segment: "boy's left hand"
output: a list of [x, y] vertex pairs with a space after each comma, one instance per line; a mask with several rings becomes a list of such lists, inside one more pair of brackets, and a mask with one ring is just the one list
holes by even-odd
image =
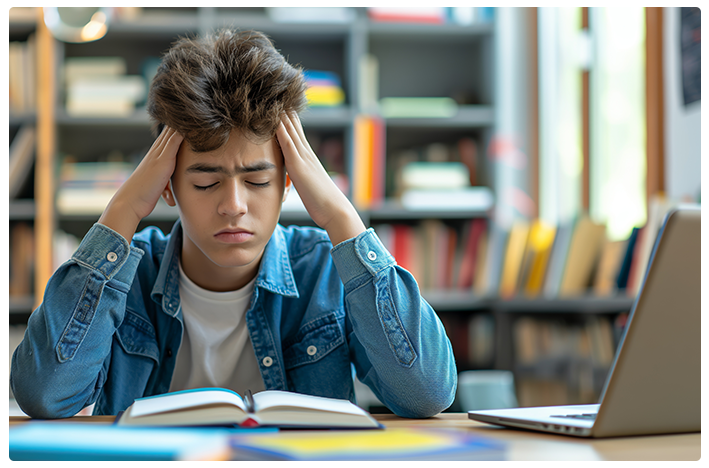
[[276, 134], [283, 153], [287, 172], [303, 203], [310, 216], [316, 224], [327, 231], [333, 245], [354, 237], [365, 231], [366, 229], [357, 211], [347, 198], [331, 179], [307, 141], [298, 115], [294, 113], [288, 113], [283, 115]]

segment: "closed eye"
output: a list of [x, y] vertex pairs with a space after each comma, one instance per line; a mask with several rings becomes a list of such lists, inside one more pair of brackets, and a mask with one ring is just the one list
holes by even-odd
[[266, 187], [270, 185], [270, 181], [264, 183], [248, 182], [248, 183], [253, 186], [258, 187]]
[[217, 185], [218, 182], [215, 182], [215, 183], [205, 186], [194, 185], [195, 189], [200, 190], [206, 190], [216, 185]]

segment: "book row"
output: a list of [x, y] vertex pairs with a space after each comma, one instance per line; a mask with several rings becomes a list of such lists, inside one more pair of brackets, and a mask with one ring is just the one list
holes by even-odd
[[381, 240], [397, 260], [398, 264], [413, 274], [422, 290], [469, 290], [480, 296], [508, 298], [517, 297], [569, 297], [589, 295], [606, 296], [624, 293], [632, 297], [636, 295], [642, 283], [653, 245], [663, 218], [672, 205], [665, 200], [655, 199], [650, 203], [648, 221], [644, 226], [634, 228], [626, 240], [608, 240], [604, 224], [595, 222], [585, 215], [556, 227], [541, 220], [516, 220], [508, 229], [486, 218], [469, 219], [456, 226], [436, 219], [428, 219], [415, 224], [379, 224], [374, 226]]

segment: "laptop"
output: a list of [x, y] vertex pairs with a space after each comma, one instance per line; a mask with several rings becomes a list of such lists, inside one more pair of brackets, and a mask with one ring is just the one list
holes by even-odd
[[701, 432], [701, 209], [683, 206], [668, 213], [657, 236], [641, 288], [632, 306], [628, 321], [602, 392], [599, 404], [499, 409], [467, 412], [470, 419], [497, 425], [584, 437], [606, 437], [693, 432]]

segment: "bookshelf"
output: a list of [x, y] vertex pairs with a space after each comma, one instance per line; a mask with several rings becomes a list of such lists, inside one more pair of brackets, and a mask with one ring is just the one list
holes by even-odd
[[[23, 323], [40, 300], [41, 290], [53, 271], [52, 248], [54, 232], [60, 230], [81, 239], [101, 213], [65, 213], [57, 210], [54, 199], [62, 163], [68, 156], [78, 163], [118, 159], [137, 162], [152, 144], [151, 124], [141, 102], [128, 115], [76, 115], [66, 110], [65, 68], [72, 59], [91, 57], [123, 57], [126, 75], [144, 75], [148, 58], [158, 58], [178, 36], [198, 34], [223, 26], [261, 30], [273, 39], [277, 48], [293, 62], [307, 69], [332, 71], [340, 77], [346, 101], [338, 107], [311, 107], [302, 117], [307, 136], [324, 163], [349, 178], [348, 194], [352, 195], [358, 117], [375, 115], [383, 119], [386, 180], [382, 198], [358, 209], [366, 225], [401, 224], [415, 228], [432, 219], [459, 233], [469, 220], [490, 218], [488, 208], [454, 209], [445, 207], [408, 211], [394, 198], [398, 190], [391, 180], [400, 162], [413, 156], [425, 161], [434, 146], [447, 152], [450, 161], [461, 157], [456, 151], [463, 140], [473, 142], [475, 185], [488, 187], [495, 193], [493, 168], [483, 156], [494, 131], [495, 114], [494, 89], [495, 20], [464, 25], [451, 23], [437, 24], [391, 23], [371, 21], [365, 8], [355, 8], [350, 18], [325, 22], [278, 22], [270, 17], [268, 8], [143, 8], [136, 14], [117, 14], [103, 39], [87, 44], [61, 43], [51, 38], [36, 13], [34, 19], [10, 20], [10, 40], [24, 41], [35, 32], [42, 70], [38, 69], [37, 109], [10, 113], [11, 138], [23, 124], [36, 124], [43, 145], [37, 147], [37, 165], [21, 197], [10, 202], [10, 225], [27, 222], [35, 229], [34, 290], [40, 292], [10, 299], [10, 322]], [[528, 299], [522, 296], [502, 300], [495, 294], [481, 294], [470, 288], [424, 289], [423, 295], [444, 320], [459, 355], [459, 370], [491, 367], [515, 370], [514, 327], [520, 317], [614, 317], [630, 309], [631, 298]], [[379, 99], [447, 97], [455, 100], [455, 112], [445, 117], [382, 117], [366, 98], [373, 94]], [[167, 232], [177, 217], [176, 211], [161, 203], [139, 226], [139, 230], [152, 223]], [[280, 217], [283, 224], [310, 224], [309, 217], [303, 211], [285, 210]], [[369, 57], [377, 64], [374, 82], [362, 73], [363, 59]], [[473, 336], [486, 338], [482, 346], [467, 343]], [[474, 358], [475, 351], [487, 353], [480, 359]]]

